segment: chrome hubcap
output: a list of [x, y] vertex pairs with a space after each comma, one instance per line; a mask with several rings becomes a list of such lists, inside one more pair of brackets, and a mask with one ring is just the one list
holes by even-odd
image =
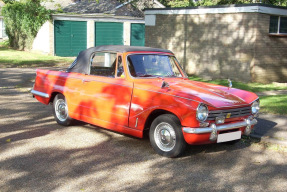
[[155, 130], [154, 134], [155, 142], [160, 149], [167, 152], [172, 150], [174, 147], [176, 143], [176, 137], [175, 132], [172, 126], [169, 124], [165, 122], [161, 122], [163, 123], [158, 124]]
[[67, 106], [65, 102], [66, 101], [62, 99], [58, 99], [56, 102], [55, 106], [55, 110], [57, 118], [61, 121], [65, 121], [67, 119], [68, 115], [68, 110]]

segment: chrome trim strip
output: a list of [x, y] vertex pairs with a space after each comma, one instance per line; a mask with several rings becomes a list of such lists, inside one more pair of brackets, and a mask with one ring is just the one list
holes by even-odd
[[31, 93], [34, 95], [40, 96], [45, 98], [49, 98], [50, 97], [49, 94], [41, 92], [35, 90], [31, 90]]
[[135, 128], [137, 128], [138, 122], [138, 118], [136, 118], [136, 121]]
[[[257, 120], [255, 119], [252, 120], [248, 119], [243, 120], [245, 121], [238, 122], [222, 125], [220, 125], [216, 126], [216, 130], [219, 131], [221, 131], [233, 129], [243, 127], [249, 126], [257, 124]], [[212, 131], [212, 125], [216, 125], [215, 124], [211, 124], [209, 127], [197, 128], [195, 128], [183, 127], [183, 132], [188, 133], [196, 134], [211, 133]]]

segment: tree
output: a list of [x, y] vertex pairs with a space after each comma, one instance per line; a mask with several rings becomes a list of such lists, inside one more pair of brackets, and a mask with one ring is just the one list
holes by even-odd
[[5, 31], [9, 39], [9, 43], [11, 47], [22, 50], [27, 49], [31, 49], [33, 41], [37, 34], [40, 28], [47, 20], [51, 19], [51, 15], [52, 11], [47, 9], [39, 4], [42, 2], [39, 0], [14, 1], [10, 1], [3, 6], [2, 10], [2, 14], [4, 17], [5, 27], [6, 25]]
[[184, 7], [191, 6], [195, 6], [195, 4], [193, 0], [160, 0], [158, 1], [167, 7]]
[[10, 3], [16, 2], [14, 1], [16, 0], [2, 0], [5, 4]]

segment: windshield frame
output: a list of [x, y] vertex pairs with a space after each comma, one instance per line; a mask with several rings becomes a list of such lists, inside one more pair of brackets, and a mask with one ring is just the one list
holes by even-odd
[[[128, 53], [125, 58], [126, 66], [129, 76], [133, 79], [148, 79], [165, 78], [188, 78], [188, 77], [179, 63], [175, 55], [168, 53], [162, 53], [158, 52], [156, 53], [144, 52], [140, 52], [138, 53]], [[182, 76], [183, 77], [171, 76], [173, 77], [163, 76], [158, 76], [140, 77], [136, 77], [132, 76], [129, 68], [128, 63], [129, 63], [128, 58], [131, 55], [160, 55], [172, 57], [176, 66], [178, 70]]]

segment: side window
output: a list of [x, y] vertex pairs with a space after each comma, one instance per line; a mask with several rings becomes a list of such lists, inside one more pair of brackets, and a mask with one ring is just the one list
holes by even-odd
[[272, 16], [271, 14], [270, 18], [269, 33], [272, 34], [287, 34], [287, 17], [279, 16]]
[[279, 16], [270, 16], [270, 22], [269, 29], [269, 33], [277, 33], [278, 31], [278, 22]]
[[117, 77], [122, 78], [124, 78], [125, 77], [123, 65], [122, 61], [122, 57], [120, 56], [119, 55], [118, 60], [117, 75]]
[[98, 52], [100, 53], [95, 53], [95, 54], [92, 58], [91, 62], [91, 66], [90, 75], [104, 76], [107, 77], [115, 77], [115, 73], [116, 65], [117, 54], [115, 53], [108, 53]]

